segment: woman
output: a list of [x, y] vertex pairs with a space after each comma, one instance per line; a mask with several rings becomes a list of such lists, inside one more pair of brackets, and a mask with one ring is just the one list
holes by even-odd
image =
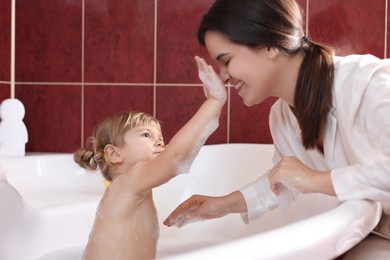
[[230, 213], [241, 213], [244, 221], [248, 222], [279, 205], [278, 196], [283, 185], [294, 192], [309, 193], [316, 192], [336, 196], [341, 201], [355, 199], [367, 199], [382, 202], [384, 206], [384, 212], [389, 215], [390, 188], [390, 60], [381, 60], [370, 55], [353, 55], [345, 57], [335, 57], [330, 47], [312, 41], [304, 35], [300, 10], [295, 0], [217, 0], [208, 12], [204, 16], [198, 32], [198, 38], [201, 44], [205, 45], [211, 57], [220, 64], [220, 76], [225, 83], [233, 85], [248, 107], [260, 103], [270, 95], [280, 98], [273, 106], [270, 113], [270, 128], [275, 147], [274, 167], [256, 181], [239, 190], [222, 197], [211, 197], [196, 195], [181, 204], [164, 222], [167, 226], [182, 225], [194, 218], [210, 219], [223, 216]]

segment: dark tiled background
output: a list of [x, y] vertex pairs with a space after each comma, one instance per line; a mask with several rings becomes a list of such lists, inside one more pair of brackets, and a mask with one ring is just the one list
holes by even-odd
[[[196, 54], [208, 58], [206, 50], [197, 44], [196, 31], [201, 17], [214, 0], [61, 0], [52, 1], [42, 0], [17, 0], [16, 5], [16, 51], [15, 96], [24, 103], [26, 110], [25, 122], [29, 133], [28, 152], [72, 152], [84, 142], [98, 122], [110, 115], [123, 110], [140, 110], [156, 115], [163, 123], [164, 134], [167, 141], [191, 117], [204, 99], [193, 58]], [[298, 0], [306, 17], [308, 33], [313, 40], [328, 43], [336, 46], [340, 55], [355, 53], [370, 53], [382, 58], [389, 55], [386, 27], [387, 0]], [[263, 104], [249, 108], [245, 107], [233, 89], [229, 101], [222, 114], [220, 127], [208, 140], [208, 144], [232, 142], [271, 143], [268, 125], [269, 108], [276, 99], [268, 99]], [[0, 101], [10, 97], [11, 0], [0, 0]]]

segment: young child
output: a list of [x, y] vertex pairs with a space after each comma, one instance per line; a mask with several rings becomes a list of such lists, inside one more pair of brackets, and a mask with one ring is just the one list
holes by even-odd
[[218, 126], [218, 121], [221, 110], [226, 100], [226, 90], [222, 82], [212, 68], [201, 58], [195, 57], [198, 66], [199, 76], [204, 85], [204, 89], [207, 99], [195, 114], [175, 135], [167, 147], [165, 147], [160, 127], [158, 120], [147, 114], [138, 112], [122, 113], [107, 119], [98, 126], [90, 140], [91, 147], [85, 147], [78, 150], [74, 155], [74, 159], [81, 167], [92, 170], [99, 168], [103, 175], [111, 184], [106, 190], [97, 209], [95, 220], [88, 242], [83, 255], [84, 259], [155, 259], [159, 230], [158, 219], [152, 196], [152, 189], [168, 181], [180, 173], [187, 172], [201, 147]]

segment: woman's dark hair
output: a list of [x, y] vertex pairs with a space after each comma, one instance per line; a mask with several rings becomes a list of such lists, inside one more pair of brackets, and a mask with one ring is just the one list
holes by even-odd
[[217, 0], [208, 12], [204, 15], [198, 30], [198, 41], [205, 46], [205, 35], [208, 30], [220, 32], [233, 42], [253, 48], [265, 47], [269, 48], [275, 47], [287, 55], [295, 55], [302, 52], [304, 57], [299, 73], [296, 86], [293, 111], [299, 123], [302, 134], [302, 144], [307, 149], [314, 149], [325, 128], [328, 114], [332, 105], [332, 89], [334, 77], [333, 51], [331, 47], [314, 42], [304, 35], [301, 11], [297, 3], [293, 0]]

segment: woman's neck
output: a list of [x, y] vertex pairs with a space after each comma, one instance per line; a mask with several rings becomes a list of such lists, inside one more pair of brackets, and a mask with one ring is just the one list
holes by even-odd
[[281, 54], [278, 58], [278, 62], [280, 63], [280, 73], [279, 82], [278, 82], [275, 96], [279, 97], [286, 102], [292, 107], [294, 107], [294, 101], [296, 85], [301, 65], [304, 57], [302, 53], [298, 53], [297, 55], [291, 56], [285, 54]]

